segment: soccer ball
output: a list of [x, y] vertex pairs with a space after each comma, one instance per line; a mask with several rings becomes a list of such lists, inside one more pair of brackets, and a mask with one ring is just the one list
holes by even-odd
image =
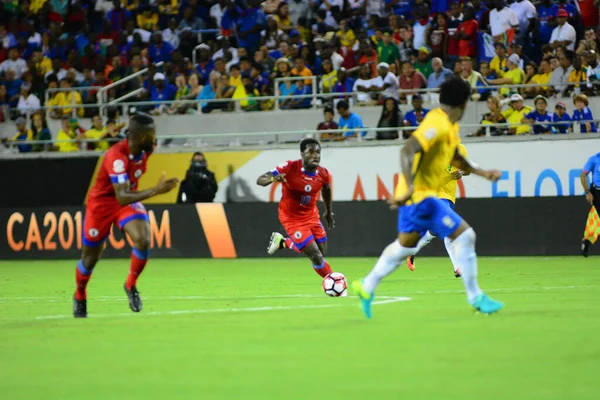
[[347, 282], [345, 276], [341, 273], [336, 272], [332, 272], [323, 279], [322, 286], [324, 291], [326, 295], [333, 297], [345, 296], [347, 293]]

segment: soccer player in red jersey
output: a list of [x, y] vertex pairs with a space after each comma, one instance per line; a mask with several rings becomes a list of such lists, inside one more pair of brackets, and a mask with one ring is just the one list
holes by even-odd
[[283, 192], [279, 207], [279, 220], [287, 233], [288, 238], [276, 232], [272, 234], [268, 250], [268, 254], [274, 254], [278, 249], [285, 248], [304, 254], [312, 261], [313, 269], [323, 278], [332, 272], [330, 265], [324, 258], [327, 248], [327, 237], [324, 227], [320, 220], [319, 213], [316, 203], [319, 192], [321, 192], [326, 210], [323, 216], [329, 228], [333, 228], [334, 224], [330, 183], [331, 177], [327, 169], [320, 166], [321, 152], [321, 147], [318, 141], [313, 139], [305, 139], [300, 143], [301, 159], [287, 162], [260, 176], [257, 180], [258, 185], [265, 187], [274, 182], [281, 182], [283, 186]]
[[139, 113], [129, 119], [129, 132], [126, 139], [112, 146], [106, 153], [97, 177], [96, 183], [88, 195], [86, 213], [83, 228], [83, 243], [82, 258], [78, 261], [76, 269], [76, 290], [74, 296], [73, 314], [75, 318], [87, 318], [87, 299], [86, 288], [93, 270], [103, 250], [105, 241], [110, 232], [112, 225], [115, 224], [128, 235], [133, 243], [131, 258], [130, 271], [124, 286], [131, 310], [135, 312], [142, 311], [142, 302], [136, 287], [136, 283], [148, 260], [150, 244], [150, 228], [149, 221], [145, 208], [140, 202], [151, 197], [168, 192], [177, 186], [178, 179], [165, 180], [163, 174], [156, 187], [142, 191], [137, 191], [138, 181], [146, 169], [148, 159], [153, 150], [156, 138], [155, 127], [152, 117]]

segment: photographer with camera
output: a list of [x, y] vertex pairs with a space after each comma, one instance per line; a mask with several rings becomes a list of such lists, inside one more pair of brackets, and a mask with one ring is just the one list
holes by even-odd
[[177, 203], [188, 203], [213, 202], [218, 188], [214, 173], [208, 170], [206, 160], [202, 152], [195, 152], [191, 161], [191, 165], [187, 172], [185, 177], [180, 186]]

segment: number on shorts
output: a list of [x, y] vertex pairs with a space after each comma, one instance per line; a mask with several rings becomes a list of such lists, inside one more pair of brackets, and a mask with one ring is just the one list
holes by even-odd
[[303, 205], [309, 205], [311, 200], [311, 196], [309, 195], [303, 195], [302, 197], [301, 195], [300, 204]]

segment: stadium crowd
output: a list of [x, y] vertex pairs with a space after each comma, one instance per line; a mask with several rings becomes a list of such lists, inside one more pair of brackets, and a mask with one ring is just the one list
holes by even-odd
[[[234, 110], [234, 100], [238, 100], [243, 111], [273, 110], [275, 101], [259, 97], [281, 94], [280, 109], [311, 108], [314, 99], [299, 96], [312, 94], [315, 86], [327, 111], [338, 110], [342, 122], [353, 116], [345, 111], [356, 105], [379, 104], [383, 106], [381, 123], [385, 127], [417, 124], [423, 117], [421, 89], [433, 89], [453, 75], [460, 75], [473, 86], [473, 100], [489, 101], [491, 113], [483, 118], [492, 122], [526, 116], [514, 99], [522, 98], [545, 102], [547, 97], [583, 97], [587, 116], [587, 96], [595, 96], [600, 85], [598, 7], [594, 0], [578, 0], [575, 4], [565, 0], [518, 1], [388, 0], [208, 0], [31, 0], [19, 1], [3, 0], [0, 12], [0, 122], [39, 112], [43, 120], [53, 118], [92, 117], [99, 111], [92, 107], [76, 107], [82, 104], [96, 104], [98, 87], [105, 87], [147, 67], [149, 72], [107, 91], [109, 101], [142, 88], [137, 96], [128, 101], [153, 101], [157, 104], [137, 108], [157, 114], [205, 113]], [[415, 108], [404, 117], [396, 116], [398, 104], [409, 104]], [[537, 87], [492, 89], [490, 85], [533, 84]], [[160, 105], [160, 101], [197, 100], [196, 104], [172, 102]], [[116, 136], [120, 130], [104, 127], [105, 135]], [[109, 119], [118, 125], [118, 111], [113, 110]], [[508, 105], [508, 112], [492, 111]], [[89, 89], [68, 91], [72, 86]], [[58, 88], [68, 90], [57, 92], [46, 90]], [[61, 106], [44, 112], [44, 107]], [[424, 100], [436, 100], [433, 93]], [[566, 109], [572, 102], [563, 101]], [[359, 94], [347, 98], [351, 91]], [[574, 104], [572, 114], [579, 112]]]

